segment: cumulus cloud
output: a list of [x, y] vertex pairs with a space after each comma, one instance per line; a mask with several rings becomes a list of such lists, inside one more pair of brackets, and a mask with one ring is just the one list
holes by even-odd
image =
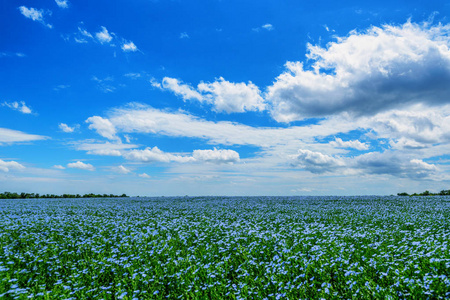
[[66, 169], [64, 166], [60, 165], [54, 165], [53, 168], [62, 170]]
[[239, 162], [240, 158], [238, 153], [236, 151], [230, 150], [219, 150], [214, 148], [213, 150], [194, 150], [193, 153], [193, 158], [197, 161], [201, 161], [215, 163], [232, 163]]
[[263, 98], [261, 97], [259, 88], [251, 82], [245, 83], [233, 83], [225, 80], [225, 79], [221, 77], [213, 83], [200, 83], [198, 86], [198, 90], [206, 95], [205, 96], [208, 102], [213, 104], [215, 110], [221, 112], [223, 111], [229, 113], [235, 112], [256, 111], [261, 111], [265, 109], [265, 104]]
[[338, 159], [331, 156], [327, 155], [321, 153], [308, 150], [299, 149], [297, 154], [289, 156], [292, 160], [291, 165], [293, 166], [302, 168], [313, 173], [322, 173], [334, 171], [338, 168], [342, 167], [346, 164], [340, 159]]
[[112, 170], [117, 173], [123, 174], [127, 174], [131, 172], [131, 170], [127, 168], [122, 165], [118, 165], [120, 166], [114, 167], [113, 166]]
[[353, 31], [346, 37], [338, 37], [337, 41], [329, 43], [325, 48], [318, 46], [308, 45], [307, 57], [312, 63], [307, 69], [302, 62], [286, 62], [286, 69], [267, 90], [266, 99], [274, 105], [271, 112], [276, 121], [287, 122], [312, 117], [321, 117], [345, 112], [356, 116], [372, 115], [395, 108], [401, 108], [411, 104], [422, 103], [429, 105], [441, 105], [449, 102], [450, 88], [450, 62], [449, 39], [450, 25], [439, 24], [435, 26], [408, 22], [400, 26], [386, 25], [379, 27], [372, 27], [362, 32]]
[[374, 128], [381, 137], [393, 139], [401, 139], [403, 138], [423, 144], [429, 144], [446, 142], [450, 142], [450, 106], [444, 106], [439, 109], [434, 109], [425, 107], [419, 105], [406, 110], [392, 110], [388, 112], [378, 114], [368, 122], [370, 127]]
[[344, 141], [340, 138], [335, 138], [335, 141], [331, 141], [329, 144], [334, 147], [341, 148], [351, 148], [359, 150], [368, 150], [369, 148], [369, 146], [368, 145], [357, 140], [351, 141]]
[[391, 139], [390, 144], [393, 149], [403, 150], [404, 149], [414, 150], [427, 148], [427, 145], [422, 143], [417, 142], [414, 140], [413, 140], [406, 138], [401, 138], [397, 140], [392, 140]]
[[416, 179], [428, 177], [433, 174], [438, 170], [436, 166], [425, 162], [419, 159], [411, 158], [405, 155], [393, 152], [372, 152], [359, 156], [355, 158], [353, 167], [362, 170], [364, 174], [387, 174], [399, 177], [406, 177]]
[[160, 84], [153, 80], [151, 82], [153, 86], [158, 88], [172, 91], [176, 95], [181, 97], [184, 101], [189, 100], [195, 100], [208, 103], [212, 105], [215, 111], [229, 113], [251, 111], [261, 111], [265, 109], [265, 104], [258, 87], [251, 82], [245, 83], [234, 83], [227, 81], [221, 77], [217, 80], [211, 83], [202, 82], [195, 88], [187, 84], [182, 83], [177, 79], [168, 77], [164, 77], [161, 84]]
[[139, 177], [148, 179], [149, 178], [151, 177], [149, 175], [145, 173], [142, 173], [138, 175]]
[[119, 139], [116, 135], [116, 131], [115, 127], [110, 121], [110, 120], [97, 116], [92, 116], [94, 117], [89, 117], [86, 121], [86, 123], [90, 123], [89, 128], [97, 131], [97, 133], [106, 138], [111, 140], [115, 140]]
[[68, 163], [67, 166], [69, 168], [74, 168], [83, 170], [94, 171], [95, 169], [93, 165], [84, 163], [80, 161], [79, 161], [72, 163]]
[[422, 160], [401, 153], [389, 151], [383, 152], [374, 152], [368, 153], [355, 157], [335, 157], [317, 152], [300, 149], [297, 154], [290, 156], [292, 166], [301, 168], [310, 172], [318, 174], [329, 172], [338, 174], [349, 173], [365, 175], [369, 174], [388, 175], [404, 178], [418, 179], [429, 178], [439, 170], [435, 165], [427, 163]]
[[20, 101], [20, 102], [15, 101], [13, 102], [6, 102], [2, 103], [2, 106], [5, 106], [17, 111], [18, 111], [24, 114], [31, 114], [32, 112], [31, 108], [26, 105], [24, 101]]
[[131, 41], [127, 42], [126, 42], [122, 44], [121, 49], [125, 52], [134, 52], [138, 51], [138, 49], [135, 44]]
[[39, 135], [25, 133], [20, 131], [8, 129], [6, 128], [0, 128], [0, 143], [5, 143], [9, 144], [10, 143], [25, 142], [48, 139], [48, 137]]
[[55, 0], [55, 1], [58, 6], [58, 7], [63, 8], [67, 8], [69, 7], [68, 3], [69, 5], [69, 1], [67, 0]]
[[[202, 95], [197, 91], [189, 85], [181, 82], [177, 79], [168, 77], [164, 77], [160, 86], [161, 86], [162, 89], [166, 89], [172, 91], [175, 95], [179, 96], [184, 100], [197, 100], [201, 102], [205, 100], [204, 99]], [[157, 85], [152, 83], [152, 86], [156, 87], [160, 87]]]
[[19, 9], [20, 11], [25, 17], [38, 22], [49, 28], [50, 28], [54, 27], [50, 24], [46, 23], [44, 19], [44, 15], [47, 14], [51, 15], [51, 11], [45, 11], [41, 9], [29, 8], [28, 8], [24, 6], [20, 6]]
[[60, 130], [62, 130], [64, 132], [69, 133], [73, 133], [79, 126], [80, 125], [76, 125], [72, 127], [71, 127], [64, 123], [60, 123], [58, 126]]
[[95, 33], [95, 35], [98, 41], [102, 44], [106, 43], [110, 43], [111, 42], [113, 38], [112, 36], [104, 26], [101, 26], [101, 30], [99, 32]]
[[26, 168], [21, 164], [15, 161], [5, 161], [0, 159], [0, 171], [7, 172], [8, 172], [11, 170], [21, 170]]

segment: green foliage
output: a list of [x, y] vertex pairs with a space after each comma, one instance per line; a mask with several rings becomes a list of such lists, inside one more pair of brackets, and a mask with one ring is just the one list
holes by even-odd
[[418, 194], [419, 193], [415, 193], [410, 195], [409, 194], [405, 192], [399, 193], [396, 194], [399, 196], [443, 196], [450, 195], [450, 190], [443, 190], [438, 193], [432, 193], [427, 190], [426, 191]]

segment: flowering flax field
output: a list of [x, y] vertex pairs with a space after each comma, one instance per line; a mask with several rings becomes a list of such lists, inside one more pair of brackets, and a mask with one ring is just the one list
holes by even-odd
[[0, 299], [278, 299], [358, 299], [363, 298], [392, 299], [441, 299], [450, 297], [450, 197], [212, 197], [77, 199], [54, 199], [0, 200]]

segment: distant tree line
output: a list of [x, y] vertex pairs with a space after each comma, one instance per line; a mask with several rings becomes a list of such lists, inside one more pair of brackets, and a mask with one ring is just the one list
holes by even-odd
[[396, 194], [399, 196], [441, 196], [450, 195], [450, 190], [443, 190], [438, 193], [432, 193], [427, 190], [426, 191], [421, 193], [417, 193], [411, 194], [411, 195], [405, 192]]
[[109, 198], [126, 197], [130, 197], [125, 194], [120, 195], [106, 194], [95, 194], [91, 193], [82, 195], [78, 194], [65, 194], [61, 195], [47, 194], [43, 194], [41, 195], [37, 193], [20, 193], [2, 192], [4, 193], [0, 193], [0, 199], [18, 199], [41, 198]]

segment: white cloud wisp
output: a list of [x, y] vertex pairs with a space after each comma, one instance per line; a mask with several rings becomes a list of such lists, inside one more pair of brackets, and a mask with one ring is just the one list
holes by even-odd
[[95, 169], [95, 167], [93, 165], [84, 163], [80, 161], [79, 161], [72, 163], [68, 163], [67, 166], [69, 168], [73, 168], [83, 170], [94, 171]]
[[10, 107], [9, 108], [20, 112], [24, 114], [31, 114], [32, 112], [31, 108], [26, 105], [24, 101], [20, 101], [20, 102], [15, 101], [13, 102], [6, 102], [2, 103], [2, 106]]
[[26, 168], [21, 164], [15, 161], [5, 161], [0, 159], [0, 171], [7, 172], [8, 172], [11, 170], [22, 170]]
[[46, 23], [44, 19], [44, 15], [47, 14], [51, 15], [51, 11], [47, 11], [47, 12], [41, 9], [29, 8], [25, 6], [20, 6], [19, 9], [22, 15], [32, 20], [40, 23], [49, 28], [50, 28], [54, 27], [50, 24]]

